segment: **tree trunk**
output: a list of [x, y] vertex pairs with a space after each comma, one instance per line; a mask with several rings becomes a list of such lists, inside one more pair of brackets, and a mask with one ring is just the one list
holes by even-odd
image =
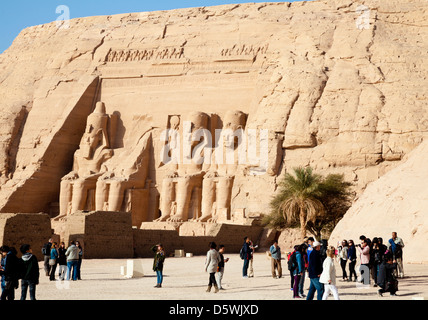
[[306, 214], [302, 205], [300, 207], [300, 214], [299, 212], [300, 219], [300, 223], [301, 239], [303, 243], [305, 236], [306, 238]]

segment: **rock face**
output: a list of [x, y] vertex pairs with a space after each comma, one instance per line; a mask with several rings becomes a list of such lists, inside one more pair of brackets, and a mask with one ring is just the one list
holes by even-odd
[[359, 236], [363, 234], [369, 238], [382, 237], [385, 244], [391, 237], [392, 232], [396, 232], [399, 237], [403, 239], [405, 246], [403, 250], [403, 257], [406, 262], [428, 262], [428, 257], [425, 249], [428, 238], [427, 216], [428, 198], [425, 191], [428, 187], [428, 169], [426, 165], [426, 157], [428, 153], [428, 141], [425, 141], [403, 159], [403, 163], [383, 176], [378, 180], [368, 185], [365, 191], [346, 214], [344, 218], [340, 221], [330, 237], [330, 243], [334, 245], [343, 239], [358, 241]]
[[[344, 173], [347, 180], [354, 181], [357, 193], [400, 163], [402, 158], [421, 143], [428, 129], [427, 92], [428, 78], [427, 5], [425, 0], [360, 1], [338, 0], [308, 2], [243, 4], [74, 19], [63, 29], [52, 23], [25, 29], [0, 57], [0, 180], [0, 212], [48, 212], [51, 217], [70, 214], [76, 211], [133, 211], [133, 226], [156, 220], [178, 222], [191, 220], [203, 222], [237, 221], [268, 212], [270, 199], [277, 189], [278, 181], [284, 172], [295, 166], [310, 165], [321, 173]], [[229, 150], [236, 156], [231, 162], [186, 163], [188, 151], [206, 160], [216, 157], [208, 149]], [[241, 132], [246, 139], [221, 133], [218, 140], [210, 140], [220, 128]], [[242, 161], [237, 161], [241, 145], [246, 146]], [[195, 136], [200, 132], [206, 134], [202, 140]]]

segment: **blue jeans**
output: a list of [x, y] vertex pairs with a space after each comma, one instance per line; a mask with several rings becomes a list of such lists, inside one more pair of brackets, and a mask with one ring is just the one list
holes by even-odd
[[73, 260], [71, 261], [67, 261], [67, 273], [66, 280], [70, 280], [71, 273], [71, 269], [73, 269], [73, 275], [72, 280], [77, 280], [78, 270], [78, 260]]
[[157, 276], [157, 284], [162, 284], [163, 280], [163, 275], [162, 271], [157, 270], [156, 272]]
[[317, 292], [317, 300], [322, 300], [322, 298], [324, 291], [324, 286], [323, 284], [319, 282], [319, 278], [310, 278], [310, 286], [308, 292], [306, 301], [307, 300], [313, 300], [315, 292], [315, 289]]
[[30, 296], [30, 300], [36, 300], [36, 285], [34, 281], [32, 280], [26, 280], [22, 279], [21, 282], [21, 300], [26, 300], [27, 293], [27, 289], [29, 289]]
[[245, 259], [244, 258], [243, 271], [243, 275], [245, 278], [248, 274], [249, 260]]

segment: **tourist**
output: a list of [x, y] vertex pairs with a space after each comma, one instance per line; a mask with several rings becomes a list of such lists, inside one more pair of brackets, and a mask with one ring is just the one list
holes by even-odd
[[255, 247], [253, 243], [250, 239], [250, 243], [249, 241], [251, 251], [250, 256], [248, 272], [248, 277], [254, 277], [254, 270], [253, 266], [254, 256], [255, 249], [259, 247], [256, 244]]
[[[29, 290], [30, 300], [36, 300], [36, 287], [39, 283], [39, 277], [40, 275], [38, 261], [36, 257], [32, 253], [31, 245], [25, 244], [19, 248], [22, 254], [22, 267], [23, 271], [21, 281], [21, 300], [26, 300], [27, 294], [27, 290]], [[53, 271], [51, 274], [55, 272]]]
[[336, 285], [336, 272], [334, 262], [335, 253], [335, 249], [333, 246], [329, 246], [326, 253], [326, 258], [323, 263], [323, 270], [321, 275], [319, 281], [324, 284], [324, 292], [322, 300], [327, 300], [331, 291], [335, 300], [340, 300], [339, 298], [338, 291]]
[[298, 245], [296, 245], [292, 248], [294, 249], [293, 251], [288, 253], [287, 257], [288, 261], [287, 263], [288, 265], [288, 269], [290, 273], [290, 290], [293, 291], [294, 289], [294, 273], [295, 263], [292, 261], [295, 261], [291, 258], [296, 254], [298, 247]]
[[205, 271], [209, 273], [209, 283], [206, 292], [210, 292], [212, 287], [214, 286], [215, 290], [214, 292], [217, 293], [219, 290], [217, 283], [216, 284], [215, 274], [217, 271], [218, 265], [220, 261], [220, 256], [217, 250], [216, 251], [217, 246], [215, 242], [211, 242], [209, 245], [210, 249], [208, 250], [205, 265]]
[[397, 263], [393, 258], [393, 254], [387, 254], [383, 256], [383, 260], [379, 267], [378, 284], [380, 288], [378, 291], [379, 296], [386, 292], [390, 292], [390, 296], [395, 296], [398, 289], [398, 282], [394, 276], [394, 272], [397, 267]]
[[308, 237], [307, 242], [308, 246], [307, 251], [307, 255], [309, 261], [309, 259], [310, 255], [313, 250], [313, 245], [314, 241], [315, 241], [313, 237]]
[[[368, 284], [366, 285], [370, 284], [370, 249], [368, 241], [368, 239], [362, 239], [362, 244], [357, 246], [357, 250], [359, 251], [360, 255], [360, 261], [361, 263], [360, 268], [361, 280], [360, 278], [361, 283]], [[364, 276], [367, 280], [368, 281], [364, 281]], [[365, 271], [369, 272], [367, 273], [369, 274], [365, 274]]]
[[244, 243], [241, 249], [241, 258], [244, 260], [243, 265], [243, 278], [248, 278], [248, 274], [249, 262], [252, 257], [252, 250], [254, 250], [250, 248], [250, 244], [251, 242], [249, 238], [247, 237], [244, 238]]
[[308, 259], [309, 263], [308, 269], [308, 273], [310, 280], [310, 285], [306, 299], [307, 300], [313, 300], [314, 298], [315, 291], [317, 291], [317, 300], [321, 300], [324, 292], [324, 285], [319, 281], [322, 271], [322, 265], [320, 253], [321, 243], [315, 240], [312, 245], [313, 249]]
[[[4, 253], [0, 252], [1, 257], [0, 268], [0, 272], [4, 270], [5, 262], [5, 257], [7, 256], [2, 254]], [[3, 292], [5, 288], [5, 278], [3, 273], [1, 273], [1, 292]]]
[[49, 241], [43, 245], [42, 249], [42, 253], [44, 257], [44, 267], [45, 275], [48, 276], [50, 275], [50, 271], [51, 267], [50, 267], [49, 263], [51, 252], [51, 248], [53, 240], [54, 239], [49, 239]]
[[374, 283], [374, 287], [378, 286], [377, 285], [377, 280], [379, 269], [379, 267], [382, 262], [382, 258], [385, 253], [386, 249], [386, 248], [382, 243], [382, 238], [374, 238], [372, 243], [371, 254], [371, 272]]
[[77, 272], [77, 280], [81, 280], [81, 268], [83, 256], [83, 249], [79, 241], [76, 241], [76, 245], [79, 250]]
[[398, 277], [399, 274], [400, 278], [404, 278], [403, 257], [403, 253], [402, 248], [404, 247], [404, 243], [402, 239], [397, 236], [397, 232], [392, 232], [392, 238], [389, 240], [387, 245], [388, 249], [392, 251], [393, 257], [397, 264], [397, 269], [395, 272]]
[[219, 261], [218, 268], [216, 274], [216, 280], [219, 290], [225, 290], [222, 286], [221, 282], [222, 282], [223, 277], [224, 273], [225, 265], [229, 260], [229, 258], [224, 259], [225, 246], [223, 245], [219, 245], [219, 250], [218, 250], [220, 258], [220, 263]]
[[[271, 269], [272, 277], [276, 279], [278, 279], [282, 277], [281, 255], [281, 250], [279, 246], [278, 245], [278, 241], [274, 241], [270, 248], [271, 260]], [[278, 275], [276, 275], [276, 270], [278, 273]]]
[[324, 260], [325, 260], [327, 256], [328, 242], [326, 239], [322, 239], [321, 242], [321, 247], [320, 251], [321, 261], [324, 262]]
[[57, 243], [55, 242], [53, 242], [51, 247], [51, 251], [49, 263], [50, 268], [50, 281], [54, 281], [55, 279], [55, 274], [58, 262], [58, 256]]
[[16, 255], [16, 251], [14, 248], [6, 246], [1, 246], [0, 250], [5, 258], [4, 269], [0, 272], [4, 276], [5, 282], [5, 287], [1, 295], [0, 300], [15, 300], [15, 289], [17, 289], [19, 285], [19, 260]]
[[58, 275], [60, 280], [64, 280], [65, 278], [66, 271], [67, 267], [67, 258], [65, 254], [66, 252], [65, 243], [63, 242], [61, 242], [59, 247], [58, 250], [58, 257], [59, 273]]
[[304, 267], [303, 250], [303, 245], [299, 245], [296, 249], [295, 253], [290, 259], [296, 260], [295, 261], [295, 266], [293, 272], [294, 281], [293, 290], [293, 298], [300, 298], [304, 297], [299, 293], [299, 288], [300, 280], [303, 275], [305, 271]]
[[[73, 241], [72, 240], [70, 245], [67, 249], [65, 254], [67, 258], [67, 273], [66, 280], [70, 280], [72, 278], [73, 282], [77, 280], [77, 272], [79, 256], [79, 250]], [[71, 273], [73, 269], [73, 274], [71, 274]]]
[[302, 250], [301, 252], [304, 263], [304, 270], [300, 278], [299, 285], [299, 296], [303, 298], [304, 296], [305, 298], [304, 292], [304, 288], [305, 276], [307, 271], [308, 265], [307, 251], [308, 245], [305, 243], [303, 243], [302, 246]]
[[157, 276], [157, 283], [155, 287], [156, 288], [161, 288], [163, 283], [163, 271], [164, 263], [166, 256], [164, 248], [162, 244], [157, 244], [150, 249], [155, 253], [153, 267], [153, 271], [155, 271]]
[[349, 281], [352, 281], [352, 276], [354, 276], [354, 281], [357, 281], [357, 275], [355, 270], [356, 262], [357, 262], [356, 249], [355, 244], [353, 240], [349, 240], [348, 243], [348, 252], [349, 272]]
[[346, 270], [346, 266], [348, 259], [348, 242], [345, 240], [343, 240], [338, 248], [338, 255], [339, 261], [342, 271], [342, 280], [344, 281], [348, 281], [347, 273]]

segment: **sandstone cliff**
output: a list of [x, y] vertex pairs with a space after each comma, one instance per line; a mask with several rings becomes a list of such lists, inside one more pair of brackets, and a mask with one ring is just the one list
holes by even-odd
[[402, 158], [421, 143], [428, 129], [427, 92], [428, 83], [427, 4], [425, 0], [358, 1], [335, 0], [306, 2], [242, 4], [73, 19], [68, 29], [60, 28], [54, 23], [32, 27], [22, 31], [11, 47], [0, 56], [0, 180], [0, 212], [49, 212], [56, 215], [61, 178], [72, 170], [74, 153], [85, 130], [85, 122], [98, 101], [104, 101], [108, 114], [116, 114], [119, 120], [111, 145], [117, 154], [130, 152], [135, 146], [135, 137], [147, 129], [152, 133], [153, 147], [148, 176], [150, 190], [147, 221], [157, 218], [163, 179], [168, 175], [167, 166], [162, 166], [159, 155], [164, 142], [160, 141], [161, 132], [168, 127], [170, 117], [192, 111], [204, 112], [221, 120], [228, 110], [239, 110], [248, 115], [245, 129], [268, 129], [268, 174], [254, 176], [246, 165], [236, 172], [231, 195], [231, 213], [244, 209], [246, 216], [268, 212], [271, 195], [276, 191], [278, 180], [285, 171], [297, 165], [310, 165], [322, 173], [344, 173], [347, 179], [355, 183], [357, 193], [400, 163]]

